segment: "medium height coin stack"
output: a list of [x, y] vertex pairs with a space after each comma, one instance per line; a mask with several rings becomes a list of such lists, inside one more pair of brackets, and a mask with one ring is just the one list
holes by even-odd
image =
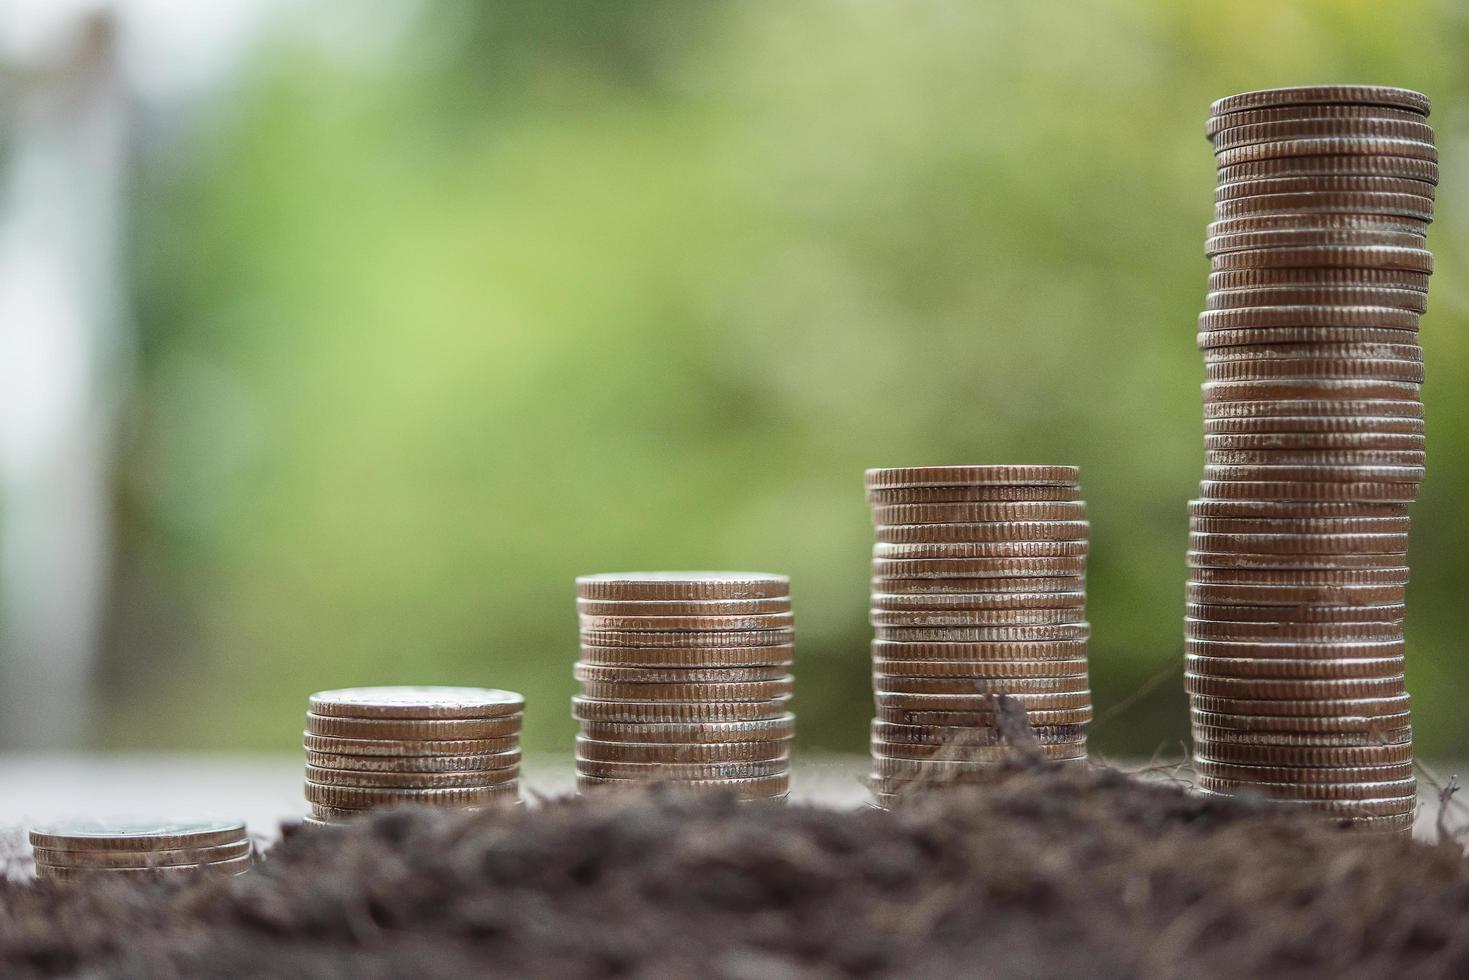
[[789, 792], [789, 749], [795, 718], [787, 709], [792, 692], [793, 621], [787, 576], [719, 571], [592, 574], [576, 579], [582, 657], [574, 669], [582, 694], [573, 698], [573, 715], [581, 725], [576, 744], [577, 786], [581, 793], [633, 787], [651, 781], [686, 789], [733, 792], [742, 800], [783, 800]]
[[1208, 299], [1197, 336], [1205, 357], [1206, 472], [1200, 499], [1191, 503], [1187, 621], [1187, 676], [1199, 787], [1206, 793], [1252, 792], [1387, 830], [1410, 829], [1416, 801], [1408, 695], [1404, 687], [1403, 634], [1408, 512], [1424, 474], [1423, 359], [1417, 333], [1433, 261], [1424, 244], [1439, 172], [1425, 96], [1396, 88], [1337, 86], [1252, 92], [1217, 101], [1207, 125], [1218, 163], [1219, 183], [1206, 248], [1211, 261]]
[[408, 686], [404, 687], [369, 687], [318, 692], [310, 696], [305, 740], [306, 766], [305, 795], [311, 809], [307, 825], [320, 825], [343, 821], [376, 808], [412, 804], [467, 810], [514, 803], [518, 800], [519, 742], [525, 699], [518, 693], [494, 689], [463, 687]]
[[995, 694], [1011, 695], [1025, 710], [1040, 751], [1049, 759], [1082, 762], [1086, 756], [1086, 729], [1091, 718], [1084, 580], [1089, 528], [1074, 466], [943, 466], [868, 470], [867, 494], [876, 527], [871, 604], [873, 675], [876, 715], [872, 726], [873, 788], [878, 804], [888, 807], [910, 788], [959, 783], [976, 778], [1012, 751], [1000, 726]]

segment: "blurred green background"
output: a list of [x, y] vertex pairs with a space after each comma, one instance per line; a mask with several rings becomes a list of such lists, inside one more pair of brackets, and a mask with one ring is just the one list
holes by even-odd
[[[108, 746], [293, 750], [310, 690], [389, 681], [509, 686], [528, 696], [527, 747], [569, 752], [576, 634], [572, 576], [590, 571], [694, 567], [790, 573], [796, 609], [799, 740], [809, 749], [864, 750], [870, 712], [866, 612], [870, 530], [860, 475], [865, 466], [981, 462], [1078, 463], [1093, 525], [1089, 587], [1097, 752], [1177, 754], [1188, 730], [1180, 676], [1187, 503], [1201, 473], [1200, 357], [1193, 340], [1207, 269], [1201, 245], [1212, 202], [1212, 157], [1201, 132], [1210, 101], [1243, 89], [1327, 81], [1390, 83], [1429, 92], [1443, 156], [1427, 349], [1431, 477], [1415, 510], [1409, 672], [1423, 753], [1462, 756], [1469, 725], [1464, 710], [1469, 399], [1463, 146], [1469, 129], [1469, 13], [1452, 2], [751, 3], [427, 3], [382, 57], [343, 59], [283, 25], [254, 55], [224, 101], [133, 173], [130, 265], [142, 360], [115, 485], [118, 534], [95, 743]], [[1126, 705], [1123, 701], [1167, 670], [1179, 671]]]

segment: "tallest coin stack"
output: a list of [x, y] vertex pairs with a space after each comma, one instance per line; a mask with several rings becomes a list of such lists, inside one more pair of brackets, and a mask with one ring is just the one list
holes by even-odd
[[1424, 244], [1437, 182], [1437, 158], [1424, 95], [1395, 88], [1336, 86], [1255, 91], [1215, 102], [1206, 130], [1216, 150], [1219, 181], [1206, 247], [1211, 263], [1208, 299], [1197, 339], [1205, 357], [1206, 474], [1200, 499], [1191, 503], [1187, 621], [1187, 677], [1199, 786], [1205, 793], [1253, 792], [1388, 831], [1410, 829], [1416, 800], [1403, 638], [1408, 510], [1424, 475], [1423, 360], [1417, 330], [1433, 262]]

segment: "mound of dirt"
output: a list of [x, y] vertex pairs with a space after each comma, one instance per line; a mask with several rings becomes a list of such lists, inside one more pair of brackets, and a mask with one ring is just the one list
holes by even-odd
[[1206, 801], [1109, 770], [1067, 771], [1031, 767], [1000, 773], [993, 784], [890, 812], [740, 806], [722, 799], [689, 800], [656, 793], [645, 799], [558, 801], [512, 813], [472, 815], [393, 811], [347, 829], [293, 834], [272, 850], [262, 868], [239, 879], [172, 884], [102, 882], [79, 887], [0, 882], [0, 972], [7, 976], [83, 974], [89, 977], [433, 977], [486, 975], [776, 978], [802, 976], [1120, 976], [1189, 977], [1469, 975], [1469, 869], [1456, 845], [1431, 846], [1320, 827], [1241, 801]]

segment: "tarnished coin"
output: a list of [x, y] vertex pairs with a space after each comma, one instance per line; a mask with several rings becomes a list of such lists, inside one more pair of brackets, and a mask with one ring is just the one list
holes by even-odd
[[1417, 361], [1352, 359], [1299, 358], [1295, 359], [1265, 359], [1216, 361], [1205, 365], [1205, 376], [1207, 382], [1261, 381], [1346, 380], [1357, 380], [1422, 383], [1424, 375], [1423, 364]]
[[909, 660], [875, 657], [873, 661], [874, 677], [882, 675], [896, 675], [908, 677], [963, 678], [969, 679], [1086, 677], [1088, 662], [1085, 657], [1062, 660]]
[[579, 759], [609, 762], [661, 763], [674, 764], [742, 763], [789, 761], [789, 737], [755, 741], [704, 743], [677, 743], [605, 741], [578, 736], [576, 740], [576, 754]]
[[871, 651], [875, 662], [879, 660], [972, 663], [1015, 661], [1063, 661], [1087, 658], [1087, 639], [1051, 641], [969, 642], [929, 641], [911, 642], [878, 639], [871, 641]]
[[1341, 119], [1329, 118], [1278, 120], [1255, 123], [1240, 123], [1216, 131], [1211, 139], [1217, 152], [1242, 146], [1279, 141], [1324, 138], [1379, 139], [1406, 139], [1432, 143], [1434, 136], [1433, 127], [1420, 120], [1361, 118], [1345, 123]]
[[490, 718], [418, 719], [333, 717], [308, 712], [306, 717], [307, 733], [317, 735], [368, 740], [400, 739], [431, 740], [476, 740], [496, 738], [519, 733], [522, 726], [522, 715], [518, 713]]
[[1418, 401], [1422, 386], [1414, 382], [1362, 379], [1281, 379], [1273, 380], [1206, 382], [1201, 386], [1205, 402], [1260, 401], [1265, 400], [1277, 402], [1323, 400]]
[[1084, 640], [1090, 636], [1090, 626], [1085, 623], [1062, 625], [1001, 626], [985, 627], [901, 627], [879, 626], [874, 629], [875, 640], [908, 643], [948, 643], [985, 644], [1039, 641]]
[[753, 779], [774, 777], [788, 772], [790, 760], [782, 759], [760, 762], [676, 763], [656, 763], [591, 760], [578, 757], [576, 761], [577, 773], [588, 776], [613, 779], [636, 779], [658, 781]]
[[1206, 533], [1191, 531], [1189, 537], [1190, 552], [1208, 553], [1241, 552], [1254, 555], [1286, 555], [1291, 556], [1322, 555], [1326, 556], [1353, 555], [1364, 558], [1369, 555], [1405, 553], [1408, 545], [1408, 534], [1402, 533], [1331, 534], [1322, 533], [1285, 534]]
[[[1411, 706], [1411, 696], [1405, 693], [1385, 697], [1342, 700], [1319, 700], [1301, 701], [1279, 700], [1250, 700], [1231, 698], [1197, 697], [1192, 700], [1192, 708], [1197, 711], [1226, 715], [1307, 717], [1319, 720], [1331, 720], [1337, 718], [1370, 718], [1381, 720], [1390, 716], [1406, 716]], [[1227, 724], [1221, 724], [1216, 727], [1234, 727]]]
[[1089, 533], [1089, 523], [1085, 521], [998, 521], [977, 523], [880, 525], [874, 529], [878, 542], [900, 543], [993, 542], [1069, 541], [1086, 539]]
[[1306, 622], [1224, 622], [1208, 620], [1185, 619], [1185, 636], [1189, 639], [1239, 641], [1284, 642], [1354, 642], [1401, 639], [1403, 630], [1402, 621]]
[[1266, 360], [1377, 360], [1423, 362], [1423, 348], [1415, 342], [1417, 337], [1399, 335], [1390, 342], [1368, 343], [1329, 343], [1320, 338], [1308, 342], [1287, 344], [1241, 345], [1204, 351], [1206, 364]]
[[1250, 307], [1202, 312], [1198, 318], [1198, 331], [1208, 334], [1224, 331], [1250, 331], [1272, 329], [1291, 329], [1305, 332], [1330, 329], [1366, 329], [1395, 331], [1397, 336], [1416, 336], [1420, 320], [1416, 313], [1393, 307], [1381, 306], [1315, 306], [1289, 305], [1276, 307]]
[[518, 730], [510, 735], [490, 738], [429, 740], [416, 738], [352, 738], [318, 735], [309, 731], [302, 733], [306, 751], [340, 755], [393, 758], [398, 757], [433, 757], [495, 754], [518, 749]]
[[502, 809], [520, 805], [518, 785], [505, 784], [494, 788], [497, 792], [473, 804], [443, 803], [433, 803], [426, 801], [393, 800], [366, 806], [341, 807], [309, 802], [309, 817], [331, 825], [339, 825], [357, 820], [377, 809], [410, 805], [428, 805], [468, 813], [475, 813]]
[[1408, 516], [1277, 517], [1261, 518], [1190, 516], [1190, 532], [1204, 534], [1309, 535], [1407, 534], [1410, 525]]
[[1423, 451], [1409, 450], [1206, 450], [1206, 466], [1239, 466], [1258, 467], [1277, 466], [1348, 467], [1403, 466], [1423, 469], [1426, 463], [1426, 455]]
[[1341, 800], [1386, 799], [1416, 796], [1416, 779], [1410, 776], [1404, 779], [1370, 782], [1319, 783], [1277, 782], [1259, 782], [1235, 778], [1198, 775], [1197, 785], [1206, 789], [1225, 793], [1249, 790], [1269, 797], [1308, 800]]
[[[925, 710], [880, 706], [875, 709], [874, 718], [877, 722], [917, 727], [994, 727], [996, 716], [992, 711]], [[1088, 706], [1071, 708], [1026, 708], [1028, 722], [1035, 727], [1088, 724], [1093, 720], [1093, 709]]]
[[1410, 512], [1405, 504], [1392, 502], [1382, 503], [1243, 500], [1196, 499], [1189, 502], [1190, 517], [1271, 520], [1275, 519], [1302, 520], [1370, 518], [1383, 517], [1406, 518]]
[[[1348, 230], [1336, 229], [1296, 229], [1280, 228], [1272, 230], [1213, 235], [1205, 239], [1205, 254], [1213, 258], [1219, 258], [1234, 252], [1285, 249], [1296, 247], [1373, 247], [1419, 249], [1427, 242], [1425, 236], [1413, 232], [1388, 229], [1361, 228]], [[1322, 179], [1335, 179], [1328, 177], [1289, 177], [1279, 179], [1307, 181]], [[1252, 182], [1237, 182], [1226, 186], [1241, 187]], [[1374, 178], [1334, 178], [1339, 179], [1378, 179]]]
[[99, 876], [120, 877], [167, 878], [171, 879], [218, 875], [227, 877], [241, 874], [251, 869], [254, 863], [253, 855], [248, 854], [240, 857], [208, 862], [168, 866], [162, 865], [131, 867], [57, 866], [38, 861], [36, 865], [38, 877], [57, 881], [94, 880]]
[[1368, 104], [1310, 103], [1297, 105], [1238, 110], [1210, 116], [1206, 123], [1205, 134], [1207, 138], [1222, 130], [1237, 126], [1300, 119], [1321, 120], [1336, 120], [1342, 127], [1351, 127], [1353, 120], [1402, 120], [1422, 122], [1427, 110], [1401, 108]]
[[1386, 86], [1327, 85], [1323, 86], [1300, 86], [1255, 90], [1222, 98], [1210, 105], [1210, 118], [1226, 117], [1231, 113], [1271, 108], [1324, 105], [1332, 106], [1347, 105], [1379, 106], [1416, 112], [1426, 116], [1430, 113], [1431, 103], [1427, 96], [1413, 90]]
[[1318, 213], [1383, 214], [1425, 220], [1432, 220], [1434, 202], [1432, 198], [1413, 194], [1363, 193], [1309, 193], [1275, 194], [1229, 199], [1216, 202], [1214, 213], [1216, 219], [1222, 220], [1256, 214]]
[[905, 487], [972, 485], [1073, 485], [1079, 481], [1079, 469], [1074, 466], [1040, 465], [954, 465], [946, 466], [883, 468], [868, 469], [864, 474], [865, 486], [870, 490]]
[[1085, 611], [1079, 607], [1063, 608], [982, 608], [976, 609], [954, 608], [938, 610], [924, 609], [894, 609], [872, 608], [868, 620], [876, 627], [890, 628], [897, 627], [960, 627], [964, 628], [993, 627], [1021, 627], [1042, 625], [1075, 624], [1085, 621]]
[[324, 752], [306, 751], [306, 761], [309, 766], [372, 773], [458, 773], [488, 770], [513, 769], [519, 765], [521, 753], [517, 748], [493, 753], [480, 754], [420, 756], [390, 756], [346, 755]]
[[[1364, 246], [1360, 245], [1332, 246], [1312, 245], [1282, 248], [1271, 248], [1233, 253], [1211, 259], [1211, 268], [1216, 271], [1273, 268], [1358, 268], [1408, 271], [1430, 273], [1434, 270], [1432, 252], [1420, 246], [1400, 247]], [[1256, 188], [1266, 186], [1259, 181], [1221, 186], [1231, 188]], [[1290, 181], [1303, 181], [1304, 190], [1320, 183], [1319, 178], [1290, 178]], [[1414, 192], [1432, 196], [1432, 185], [1418, 184], [1424, 191]], [[1419, 183], [1412, 181], [1398, 181], [1392, 183], [1402, 185]], [[1288, 181], [1270, 181], [1265, 184], [1280, 185]]]
[[439, 806], [482, 805], [487, 802], [517, 792], [518, 788], [513, 780], [491, 786], [464, 788], [414, 788], [404, 787], [388, 788], [344, 786], [331, 786], [308, 782], [304, 786], [306, 800], [310, 803], [338, 809], [364, 809], [412, 803]]
[[1440, 170], [1436, 161], [1411, 157], [1391, 156], [1351, 155], [1347, 156], [1325, 156], [1279, 157], [1241, 162], [1217, 167], [1217, 179], [1221, 182], [1294, 176], [1334, 176], [1357, 175], [1408, 178], [1434, 183], [1439, 182]]
[[1242, 552], [1190, 551], [1187, 556], [1191, 568], [1216, 567], [1229, 567], [1284, 570], [1305, 569], [1343, 569], [1400, 566], [1406, 559], [1406, 551], [1373, 553], [1324, 555], [1306, 554], [1254, 554]]
[[786, 675], [771, 681], [660, 683], [643, 681], [633, 682], [586, 680], [581, 683], [583, 697], [600, 701], [661, 702], [756, 702], [788, 697], [793, 693], [794, 677]]
[[1065, 576], [992, 578], [896, 578], [874, 577], [870, 580], [875, 602], [880, 596], [883, 603], [891, 604], [897, 599], [918, 601], [922, 598], [948, 596], [998, 596], [1032, 593], [1063, 595], [1075, 593], [1084, 595], [1084, 575]]
[[1086, 570], [1085, 556], [1062, 556], [1064, 557], [916, 559], [876, 558], [871, 562], [874, 577], [898, 579], [993, 578], [1013, 578], [1084, 575]]
[[[884, 782], [896, 779], [943, 781], [959, 774], [991, 771], [998, 758], [978, 759], [909, 759], [873, 756], [873, 777]], [[1076, 759], [1085, 757], [1084, 749], [1079, 749], [1060, 758]]]
[[[1363, 678], [1388, 678], [1403, 675], [1404, 661], [1402, 657], [1289, 659], [1283, 658], [1222, 658], [1186, 654], [1186, 669], [1196, 675], [1243, 679], [1308, 680], [1341, 680]], [[1191, 701], [1194, 706], [1204, 707], [1214, 699], [1197, 695]], [[1345, 702], [1323, 702], [1337, 704]]]
[[1393, 765], [1324, 767], [1236, 765], [1195, 758], [1192, 763], [1197, 775], [1216, 779], [1252, 782], [1274, 782], [1298, 784], [1365, 783], [1386, 782], [1407, 779], [1413, 776], [1413, 764], [1405, 762]]
[[1330, 286], [1375, 287], [1417, 290], [1427, 292], [1429, 284], [1428, 274], [1408, 271], [1333, 267], [1320, 269], [1280, 268], [1222, 270], [1211, 273], [1207, 278], [1207, 288], [1211, 291], [1295, 286], [1326, 287]]
[[1195, 335], [1197, 344], [1207, 357], [1221, 357], [1234, 353], [1241, 348], [1252, 353], [1285, 349], [1302, 351], [1320, 346], [1341, 347], [1364, 345], [1389, 345], [1405, 348], [1416, 346], [1418, 333], [1383, 327], [1269, 327], [1225, 330], [1202, 331]]
[[[772, 776], [737, 778], [695, 779], [664, 779], [660, 781], [665, 786], [683, 790], [731, 793], [743, 799], [759, 799], [782, 797], [789, 792], [789, 775], [784, 773]], [[578, 772], [577, 779], [577, 790], [582, 793], [607, 789], [635, 789], [645, 787], [648, 782], [646, 778], [635, 779], [602, 777]]]
[[1080, 498], [1080, 489], [1075, 483], [1042, 485], [960, 485], [871, 488], [867, 489], [867, 499], [872, 506], [978, 502], [1070, 501]]
[[35, 847], [69, 851], [150, 851], [193, 849], [236, 843], [246, 839], [247, 833], [244, 823], [227, 820], [179, 820], [144, 818], [83, 818], [55, 822], [30, 828], [28, 834], [30, 844]]
[[1417, 484], [1408, 482], [1285, 482], [1281, 479], [1246, 481], [1208, 479], [1201, 481], [1200, 492], [1204, 497], [1222, 500], [1293, 500], [1326, 502], [1349, 501], [1396, 503], [1410, 503], [1417, 498]]
[[[996, 695], [1006, 692], [962, 694], [911, 694], [896, 692], [874, 691], [874, 702], [880, 708], [890, 708], [923, 712], [967, 712], [981, 714], [993, 713], [998, 703]], [[1090, 691], [1083, 688], [1075, 691], [1050, 693], [1015, 693], [1006, 695], [1029, 711], [1053, 711], [1090, 706]]]
[[788, 596], [766, 598], [707, 600], [625, 600], [577, 599], [577, 610], [579, 614], [594, 616], [670, 617], [743, 616], [791, 612], [791, 602]]
[[724, 630], [713, 632], [681, 631], [584, 630], [580, 638], [584, 660], [588, 647], [665, 648], [681, 648], [688, 650], [699, 648], [770, 647], [790, 645], [794, 639], [794, 630], [790, 628], [772, 628], [770, 629]]
[[1203, 409], [1206, 420], [1233, 419], [1239, 424], [1256, 419], [1298, 418], [1304, 416], [1312, 416], [1326, 419], [1372, 419], [1399, 418], [1422, 421], [1424, 413], [1422, 401], [1410, 398], [1368, 399], [1333, 398], [1327, 399], [1250, 399], [1204, 402]]
[[437, 789], [442, 788], [480, 788], [515, 781], [518, 776], [518, 767], [440, 772], [387, 771], [366, 772], [359, 770], [329, 768], [307, 764], [305, 773], [308, 784], [388, 789], [407, 788]]
[[793, 627], [793, 613], [786, 612], [743, 616], [635, 616], [579, 614], [580, 628], [587, 633], [610, 631], [617, 632], [645, 632], [664, 633], [696, 631], [701, 633], [788, 630]]
[[1378, 286], [1357, 286], [1341, 285], [1325, 286], [1291, 285], [1209, 291], [1206, 295], [1206, 310], [1216, 310], [1307, 305], [1355, 307], [1366, 306], [1380, 306], [1409, 311], [1420, 314], [1427, 310], [1426, 292], [1415, 289], [1400, 289]]
[[1385, 697], [1405, 691], [1405, 681], [1402, 675], [1372, 678], [1349, 678], [1325, 680], [1299, 679], [1226, 678], [1186, 672], [1185, 689], [1191, 694], [1254, 700], [1330, 700]]
[[1088, 552], [1088, 542], [1084, 538], [1075, 540], [971, 542], [919, 543], [876, 542], [872, 554], [875, 559], [1037, 558], [1052, 557], [1084, 557]]
[[394, 686], [353, 688], [317, 692], [308, 698], [310, 711], [317, 716], [382, 719], [484, 719], [519, 715], [524, 709], [524, 697], [518, 693], [488, 688], [430, 686]]
[[1023, 694], [1074, 693], [1089, 691], [1088, 679], [1086, 674], [1057, 677], [954, 677], [914, 676], [874, 672], [872, 679], [874, 689], [878, 696], [892, 694], [946, 695]]
[[734, 683], [779, 681], [787, 675], [784, 665], [734, 667], [683, 668], [616, 666], [579, 662], [574, 665], [574, 676], [579, 681], [629, 683]]
[[602, 646], [583, 642], [580, 648], [582, 662], [591, 665], [657, 669], [700, 669], [772, 667], [787, 668], [792, 664], [793, 646], [788, 642], [772, 645], [724, 647], [638, 647]]
[[969, 502], [926, 504], [880, 504], [872, 507], [873, 521], [878, 525], [966, 524], [974, 523], [997, 522], [1007, 523], [1040, 521], [1051, 522], [1085, 521], [1087, 513], [1084, 501], [1071, 501]]
[[1265, 482], [1298, 481], [1305, 483], [1339, 482], [1346, 483], [1421, 483], [1425, 476], [1425, 468], [1420, 465], [1297, 465], [1291, 464], [1269, 465], [1205, 465], [1205, 479], [1214, 482]]
[[1312, 746], [1275, 746], [1217, 743], [1195, 744], [1195, 765], [1199, 760], [1238, 765], [1290, 766], [1314, 768], [1342, 766], [1367, 766], [1413, 764], [1413, 748], [1411, 743], [1344, 747]]
[[1306, 604], [1291, 606], [1259, 606], [1187, 603], [1186, 614], [1189, 618], [1228, 622], [1293, 623], [1349, 623], [1369, 621], [1401, 623], [1405, 616], [1405, 603], [1371, 607]]
[[1241, 605], [1270, 606], [1290, 610], [1295, 607], [1315, 605], [1369, 607], [1380, 605], [1400, 605], [1405, 601], [1406, 591], [1404, 586], [1275, 586], [1202, 584], [1190, 581], [1187, 586], [1187, 598], [1189, 602], [1204, 605]]
[[1308, 642], [1301, 641], [1279, 642], [1185, 639], [1186, 652], [1205, 656], [1236, 657], [1248, 659], [1279, 657], [1287, 659], [1344, 658], [1375, 658], [1401, 655], [1404, 651], [1403, 640]]
[[1248, 214], [1232, 217], [1217, 217], [1206, 226], [1206, 236], [1211, 237], [1233, 234], [1245, 234], [1269, 231], [1294, 230], [1338, 231], [1351, 229], [1380, 232], [1391, 231], [1411, 233], [1426, 238], [1430, 219], [1383, 213], [1370, 214], [1347, 212], [1296, 212]]
[[788, 576], [759, 572], [682, 571], [661, 571], [657, 572], [621, 572], [579, 576], [576, 581], [578, 598], [609, 600], [665, 600], [682, 601], [786, 597], [790, 593]]
[[579, 696], [572, 696], [572, 716], [575, 720], [632, 723], [692, 723], [727, 722], [778, 719], [786, 713], [789, 697], [779, 697], [766, 700], [735, 702], [662, 702], [649, 700], [641, 701], [608, 701]]
[[1232, 743], [1262, 745], [1344, 747], [1404, 743], [1412, 742], [1412, 728], [1406, 727], [1366, 732], [1242, 732], [1237, 730], [1203, 726], [1196, 723], [1192, 726], [1194, 738], [1199, 742]]
[[[1216, 185], [1215, 202], [1252, 197], [1307, 193], [1342, 194], [1401, 194], [1432, 199], [1436, 196], [1436, 183], [1408, 178], [1372, 176], [1318, 176], [1308, 177], [1278, 177], [1226, 182]], [[1262, 257], [1258, 263], [1248, 263], [1262, 267], [1278, 266], [1285, 263], [1282, 259]], [[1333, 256], [1311, 256], [1318, 260], [1308, 264], [1330, 265]], [[1413, 265], [1389, 266], [1374, 266], [1388, 268], [1394, 267], [1430, 271], [1431, 262], [1428, 269]], [[1351, 265], [1373, 266], [1370, 261], [1349, 261]], [[1358, 249], [1365, 248], [1364, 243], [1353, 243]], [[1410, 247], [1422, 250], [1419, 244]], [[1230, 267], [1244, 267], [1237, 264]]]
[[1247, 162], [1280, 158], [1320, 156], [1395, 156], [1438, 163], [1438, 151], [1431, 142], [1408, 139], [1339, 138], [1325, 137], [1256, 143], [1216, 152], [1216, 167], [1223, 168]]
[[638, 722], [634, 723], [586, 721], [581, 727], [582, 737], [599, 741], [648, 743], [717, 744], [756, 741], [778, 741], [791, 738], [794, 734], [795, 716], [787, 712], [774, 718], [761, 720], [726, 722]]
[[871, 604], [874, 610], [898, 611], [903, 610], [962, 610], [1075, 609], [1084, 607], [1086, 596], [1084, 591], [1066, 592], [1034, 592], [914, 593], [872, 593]]
[[1321, 451], [1378, 450], [1423, 452], [1426, 446], [1425, 436], [1421, 433], [1389, 433], [1359, 430], [1352, 432], [1341, 431], [1304, 433], [1270, 432], [1234, 434], [1205, 434], [1205, 448], [1212, 450], [1234, 450], [1255, 451], [1266, 450]]
[[33, 858], [36, 864], [64, 868], [134, 869], [139, 868], [191, 866], [252, 857], [254, 845], [248, 840], [243, 839], [235, 842], [203, 847], [176, 849], [125, 850], [93, 849], [68, 850], [40, 847], [33, 848]]
[[1410, 722], [1410, 712], [1376, 716], [1354, 716], [1338, 715], [1324, 716], [1292, 714], [1248, 715], [1219, 713], [1193, 708], [1190, 712], [1191, 722], [1197, 730], [1227, 730], [1244, 733], [1348, 733], [1393, 731], [1406, 727]]

